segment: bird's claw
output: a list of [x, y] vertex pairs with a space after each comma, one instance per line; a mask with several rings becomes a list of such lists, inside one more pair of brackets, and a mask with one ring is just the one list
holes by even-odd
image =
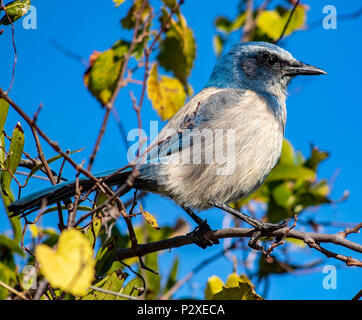
[[260, 222], [260, 224], [254, 229], [255, 231], [250, 238], [248, 244], [250, 248], [260, 251], [263, 249], [260, 245], [258, 239], [265, 234], [269, 233], [270, 232], [284, 228], [287, 224], [287, 221], [284, 221], [278, 224], [270, 223]]
[[196, 245], [197, 245], [203, 249], [214, 244], [219, 244], [219, 240], [217, 239], [210, 239], [207, 235], [207, 233], [212, 230], [211, 229], [206, 220], [204, 222], [199, 224], [192, 232], [188, 233], [188, 235]]

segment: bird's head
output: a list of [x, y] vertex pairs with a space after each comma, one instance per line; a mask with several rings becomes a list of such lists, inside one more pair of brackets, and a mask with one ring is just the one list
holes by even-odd
[[245, 42], [234, 45], [228, 53], [220, 58], [213, 71], [209, 81], [206, 87], [250, 89], [264, 93], [268, 93], [280, 98], [284, 98], [286, 93], [287, 86], [292, 77], [299, 75], [315, 75], [326, 74], [326, 72], [316, 67], [301, 62], [297, 60], [287, 51], [273, 44], [264, 42]]

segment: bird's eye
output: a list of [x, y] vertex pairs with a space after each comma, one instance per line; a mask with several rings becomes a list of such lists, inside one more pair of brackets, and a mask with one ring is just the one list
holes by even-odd
[[275, 65], [277, 63], [278, 59], [274, 56], [269, 56], [266, 60], [267, 64], [271, 66]]

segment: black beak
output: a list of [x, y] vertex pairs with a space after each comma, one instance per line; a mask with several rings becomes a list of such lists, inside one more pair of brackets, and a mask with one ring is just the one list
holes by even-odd
[[314, 66], [303, 63], [298, 61], [294, 64], [288, 66], [284, 69], [285, 71], [285, 75], [291, 76], [302, 75], [317, 75], [326, 74], [328, 73], [321, 69]]

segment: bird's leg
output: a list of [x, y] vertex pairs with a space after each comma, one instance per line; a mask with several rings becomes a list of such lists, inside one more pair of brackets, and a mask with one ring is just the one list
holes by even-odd
[[215, 239], [210, 239], [207, 237], [207, 233], [212, 230], [208, 224], [207, 225], [207, 220], [202, 219], [197, 215], [191, 209], [187, 207], [183, 208], [188, 215], [196, 222], [198, 226], [191, 232], [188, 234], [195, 244], [204, 249], [208, 246], [212, 246], [214, 244], [219, 244], [219, 240]]
[[227, 212], [249, 224], [254, 227], [256, 231], [250, 239], [248, 244], [252, 249], [260, 250], [261, 248], [257, 240], [261, 236], [265, 233], [280, 229], [286, 227], [286, 220], [278, 224], [270, 223], [266, 223], [258, 220], [227, 205], [227, 204], [217, 201], [211, 201], [210, 204], [215, 207], [219, 208]]

